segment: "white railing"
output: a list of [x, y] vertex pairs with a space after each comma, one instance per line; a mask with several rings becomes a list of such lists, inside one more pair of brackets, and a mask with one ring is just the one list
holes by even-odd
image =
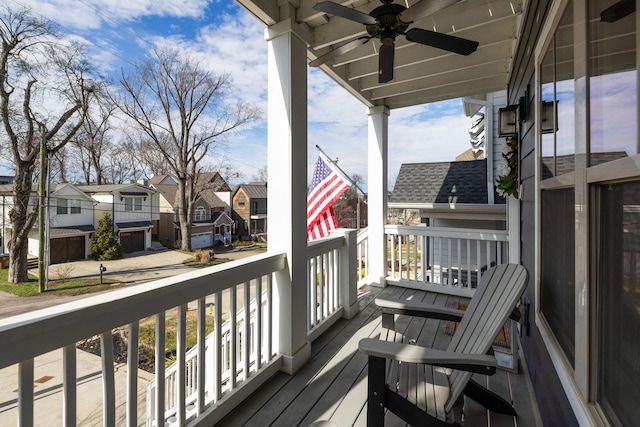
[[[276, 298], [272, 290], [271, 277], [286, 267], [286, 254], [264, 254], [111, 292], [0, 320], [0, 369], [17, 367], [17, 419], [19, 425], [33, 425], [35, 420], [56, 419], [49, 405], [35, 405], [34, 374], [37, 356], [62, 348], [62, 410], [63, 425], [76, 425], [86, 409], [77, 403], [78, 388], [82, 383], [77, 376], [81, 367], [77, 362], [76, 342], [95, 336], [100, 336], [102, 368], [98, 375], [102, 380], [102, 424], [106, 426], [122, 425], [135, 426], [147, 421], [143, 410], [145, 393], [139, 395], [138, 357], [141, 331], [149, 321], [155, 331], [155, 376], [152, 420], [165, 419], [167, 402], [176, 402], [170, 416], [179, 425], [185, 425], [190, 415], [210, 425], [237, 406], [251, 389], [262, 384], [282, 367], [282, 358], [278, 351], [278, 314], [273, 309]], [[214, 328], [212, 351], [206, 352], [207, 345], [198, 345], [195, 358], [187, 358], [187, 324], [195, 320], [197, 331], [188, 334], [197, 336], [196, 342], [204, 344], [207, 318], [213, 317], [214, 325], [223, 325], [225, 313], [229, 315], [229, 332], [223, 336], [223, 328]], [[165, 346], [168, 319], [176, 328], [176, 374], [167, 379], [165, 375]], [[124, 329], [128, 338], [125, 374], [114, 368], [113, 329]], [[249, 305], [254, 295], [263, 295], [263, 303], [249, 310], [255, 312], [252, 322], [246, 322], [238, 312]], [[208, 359], [204, 369], [198, 369], [194, 361]], [[250, 378], [252, 387], [244, 387]]]
[[368, 283], [369, 265], [368, 242], [368, 227], [360, 230], [357, 236], [357, 252], [356, 257], [357, 267], [356, 265], [357, 273], [357, 281], [358, 288], [360, 288]]
[[439, 291], [462, 295], [471, 295], [483, 273], [489, 266], [508, 262], [508, 232], [504, 230], [484, 230], [432, 227], [418, 227], [387, 225], [385, 229], [388, 247], [387, 283], [397, 285]]
[[[262, 294], [262, 303], [259, 309], [256, 303], [256, 298], [251, 299], [249, 305], [250, 309], [248, 349], [249, 349], [248, 368], [249, 373], [255, 372], [269, 361], [269, 354], [273, 355], [271, 341], [254, 339], [257, 330], [261, 330], [261, 335], [265, 336], [270, 324], [271, 316], [269, 309], [272, 305], [272, 285], [269, 276], [264, 288], [261, 277], [245, 288]], [[221, 393], [225, 394], [232, 390], [232, 367], [231, 362], [233, 352], [237, 355], [235, 368], [236, 384], [241, 383], [244, 379], [245, 367], [245, 354], [242, 350], [244, 345], [245, 327], [245, 312], [244, 307], [237, 311], [236, 328], [231, 328], [231, 318], [223, 322], [221, 329], [220, 343], [221, 371]], [[186, 383], [185, 382], [186, 415], [187, 419], [197, 414], [198, 386], [199, 352], [199, 346], [195, 345], [185, 353]], [[165, 394], [165, 424], [173, 425], [177, 420], [178, 397], [176, 391], [179, 363], [174, 363], [165, 370], [165, 382], [170, 386], [166, 389], [172, 391]], [[205, 372], [213, 372], [215, 366], [217, 343], [217, 335], [215, 331], [206, 336], [204, 357], [205, 363]], [[147, 385], [147, 426], [155, 426], [155, 397], [156, 382], [154, 378]], [[205, 376], [205, 403], [208, 396], [213, 395], [213, 376]], [[211, 316], [215, 308], [215, 304], [209, 304]], [[233, 341], [233, 330], [237, 332], [237, 338]], [[263, 341], [258, 348], [256, 341]], [[240, 292], [245, 293], [243, 288]]]

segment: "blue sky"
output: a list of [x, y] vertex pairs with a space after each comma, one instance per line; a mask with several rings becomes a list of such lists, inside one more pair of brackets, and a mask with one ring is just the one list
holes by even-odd
[[[249, 181], [267, 163], [266, 152], [267, 127], [266, 122], [267, 45], [263, 37], [263, 27], [258, 21], [230, 0], [31, 0], [2, 0], [13, 9], [26, 7], [58, 24], [64, 32], [85, 42], [92, 61], [103, 73], [113, 75], [128, 64], [139, 60], [155, 42], [177, 46], [211, 67], [217, 73], [227, 72], [231, 74], [235, 91], [244, 100], [260, 107], [264, 118], [241, 133], [230, 137], [227, 146], [214, 153], [213, 163], [241, 174], [239, 179], [231, 178], [232, 184]], [[309, 167], [311, 175], [317, 154], [316, 143], [332, 158], [338, 158], [340, 167], [348, 174], [358, 174], [366, 178], [367, 117], [365, 107], [317, 69], [310, 69], [308, 86], [309, 150]], [[392, 111], [389, 120], [389, 177], [392, 181], [403, 162], [429, 162], [454, 160], [456, 155], [470, 148], [468, 131], [473, 119], [464, 116], [461, 100], [454, 100]]]

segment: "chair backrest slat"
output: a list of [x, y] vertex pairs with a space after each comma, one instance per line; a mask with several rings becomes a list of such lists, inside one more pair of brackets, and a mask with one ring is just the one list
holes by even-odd
[[[485, 354], [490, 348], [499, 332], [509, 317], [518, 300], [526, 289], [527, 271], [523, 266], [515, 264], [501, 264], [487, 270], [483, 275], [474, 295], [469, 304], [448, 348], [449, 351], [472, 354]], [[472, 374], [464, 371], [453, 371], [450, 377], [451, 387], [451, 393], [445, 411], [449, 411], [462, 392]]]

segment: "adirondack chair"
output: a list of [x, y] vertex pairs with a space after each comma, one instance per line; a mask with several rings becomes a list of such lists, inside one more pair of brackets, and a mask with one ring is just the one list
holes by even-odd
[[[494, 411], [516, 414], [511, 405], [499, 396], [470, 380], [473, 373], [492, 375], [496, 369], [496, 358], [490, 353], [494, 339], [512, 313], [526, 286], [527, 272], [523, 266], [512, 264], [503, 264], [488, 269], [483, 276], [474, 296], [465, 311], [459, 313], [446, 309], [433, 310], [448, 320], [461, 320], [447, 349], [439, 350], [404, 343], [397, 337], [389, 341], [377, 339], [364, 339], [359, 342], [359, 349], [368, 355], [368, 391], [367, 424], [372, 427], [384, 425], [385, 407], [411, 425], [442, 426], [461, 425], [462, 417], [463, 393]], [[417, 307], [413, 304], [407, 303], [411, 312]]]

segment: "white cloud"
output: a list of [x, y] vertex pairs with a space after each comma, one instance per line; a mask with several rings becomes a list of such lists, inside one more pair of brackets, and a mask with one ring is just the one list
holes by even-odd
[[[264, 26], [234, 3], [218, 2], [212, 3], [205, 0], [140, 0], [125, 2], [118, 0], [21, 0], [9, 0], [13, 8], [21, 4], [62, 25], [64, 29], [86, 39], [94, 62], [105, 72], [115, 72], [136, 58], [128, 55], [140, 55], [154, 43], [168, 44], [177, 47], [218, 73], [228, 72], [232, 78], [235, 92], [238, 98], [257, 106], [263, 111], [263, 120], [245, 132], [230, 138], [227, 154], [247, 180], [266, 164], [267, 56], [267, 44], [264, 40]], [[308, 165], [311, 175], [317, 155], [316, 143], [332, 157], [340, 159], [339, 165], [349, 174], [358, 174], [367, 178], [367, 108], [317, 69], [310, 69], [308, 84]], [[464, 117], [460, 100], [392, 111], [389, 120], [389, 179], [397, 173], [402, 162], [426, 162], [454, 160], [455, 156], [470, 147], [467, 130], [471, 125], [472, 119]], [[163, 28], [137, 25], [143, 18], [148, 25], [154, 18], [162, 18]]]

